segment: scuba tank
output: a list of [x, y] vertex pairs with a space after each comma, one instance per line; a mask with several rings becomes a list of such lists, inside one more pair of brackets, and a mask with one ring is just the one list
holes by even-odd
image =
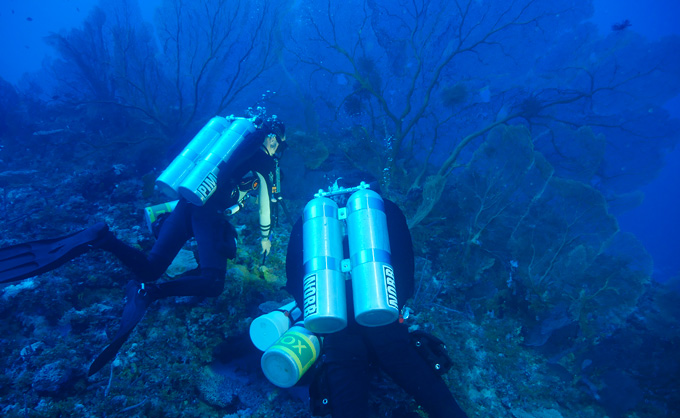
[[[355, 319], [359, 325], [371, 327], [386, 325], [398, 320], [399, 312], [394, 273], [391, 263], [391, 255], [384, 203], [379, 194], [370, 189], [363, 181], [359, 186], [345, 189], [336, 187], [328, 192], [320, 190], [305, 208], [303, 226], [303, 257], [304, 269], [303, 290], [305, 327], [314, 333], [331, 333], [343, 329], [347, 323], [347, 306], [343, 272], [350, 272]], [[352, 193], [348, 199], [346, 208], [341, 208], [327, 196]], [[344, 259], [342, 228], [345, 223], [349, 244], [349, 259]]]
[[305, 206], [303, 218], [303, 261], [305, 275], [303, 281], [303, 292], [304, 304], [303, 311], [305, 327], [314, 333], [331, 333], [343, 329], [347, 324], [347, 317], [345, 287], [345, 280], [342, 270], [343, 251], [342, 246], [342, 226], [339, 216], [339, 209], [337, 204], [331, 199], [324, 197], [316, 197]]
[[[232, 190], [231, 199], [234, 204], [226, 209], [224, 214], [228, 216], [236, 213], [245, 206], [246, 199], [250, 197], [253, 192], [257, 191], [260, 186], [259, 180], [255, 177], [250, 177], [240, 181]], [[155, 205], [149, 206], [144, 209], [145, 222], [151, 234], [157, 238], [160, 227], [166, 218], [175, 208], [180, 200], [175, 200]], [[170, 190], [167, 183], [163, 183], [164, 190]], [[162, 178], [170, 168], [160, 176], [158, 181], [161, 181]], [[180, 154], [179, 161], [183, 161]]]
[[399, 313], [394, 272], [391, 263], [391, 256], [385, 211], [383, 199], [374, 191], [364, 189], [356, 192], [351, 195], [347, 203], [347, 225], [351, 266], [352, 288], [355, 318], [360, 325], [371, 327], [387, 325], [398, 319]]
[[261, 359], [261, 367], [265, 375], [270, 382], [279, 387], [286, 388], [294, 386], [313, 364], [319, 356], [321, 348], [319, 338], [308, 330], [299, 322], [292, 327], [276, 341], [276, 343], [266, 350]]
[[249, 330], [249, 334], [252, 342], [260, 351], [264, 351], [271, 347], [303, 314], [294, 301], [273, 311], [255, 318], [251, 323]]
[[214, 192], [217, 186], [217, 177], [220, 171], [219, 166], [223, 163], [227, 163], [236, 150], [241, 146], [245, 137], [256, 130], [255, 119], [237, 118], [232, 116], [228, 118], [217, 116], [209, 121], [157, 179], [156, 183], [160, 190], [172, 198], [183, 197], [191, 203], [198, 206], [202, 206]]
[[177, 199], [179, 196], [178, 190], [179, 186], [186, 176], [190, 172], [194, 169], [198, 160], [204, 156], [221, 136], [230, 126], [230, 121], [223, 117], [215, 116], [209, 121], [189, 143], [179, 155], [174, 159], [157, 179], [156, 184], [160, 191], [171, 198]]

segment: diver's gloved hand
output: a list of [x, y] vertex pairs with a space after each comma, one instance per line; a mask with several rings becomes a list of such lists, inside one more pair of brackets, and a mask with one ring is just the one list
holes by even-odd
[[128, 338], [134, 328], [144, 315], [146, 310], [150, 304], [160, 296], [158, 287], [154, 284], [140, 283], [136, 281], [129, 281], [125, 288], [126, 292], [126, 304], [124, 308], [120, 327], [116, 335], [111, 343], [94, 361], [90, 367], [88, 374], [90, 376], [97, 372], [115, 356], [123, 344]]
[[261, 242], [262, 250], [261, 254], [263, 254], [266, 256], [268, 256], [271, 250], [271, 241], [268, 239], [270, 238], [264, 237], [266, 238], [262, 238]]

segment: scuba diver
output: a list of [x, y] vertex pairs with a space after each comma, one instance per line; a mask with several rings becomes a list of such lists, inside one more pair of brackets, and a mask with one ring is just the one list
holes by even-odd
[[[136, 275], [137, 280], [130, 280], [125, 287], [126, 301], [119, 330], [110, 344], [93, 362], [88, 375], [94, 374], [115, 356], [151, 303], [157, 299], [173, 296], [218, 297], [223, 291], [226, 273], [227, 260], [235, 258], [237, 233], [224, 214], [238, 211], [248, 193], [238, 189], [242, 179], [251, 174], [258, 183], [259, 220], [262, 252], [266, 255], [271, 249], [270, 235], [272, 219], [272, 200], [276, 201], [276, 188], [279, 157], [286, 145], [285, 126], [273, 116], [265, 121], [262, 117], [242, 118], [216, 116], [196, 135], [183, 151], [158, 178], [157, 186], [166, 194], [179, 199], [171, 213], [161, 219], [157, 239], [148, 255], [117, 239], [105, 223], [100, 223], [81, 231], [64, 237], [21, 244], [0, 249], [0, 284], [24, 279], [55, 269], [70, 260], [92, 249], [102, 249], [113, 254]], [[186, 242], [193, 236], [197, 244], [199, 267], [177, 279], [158, 283], [153, 283], [162, 276]]]
[[[402, 323], [401, 316], [405, 301], [414, 294], [414, 256], [411, 237], [405, 217], [397, 205], [376, 193], [377, 183], [366, 184], [362, 182], [360, 186], [347, 189], [334, 187], [327, 192], [320, 190], [305, 208], [304, 214], [293, 227], [286, 258], [287, 289], [303, 312], [305, 329], [323, 338], [320, 358], [310, 392], [313, 415], [332, 414], [333, 418], [360, 418], [369, 416], [369, 384], [372, 366], [379, 367], [410, 395], [433, 418], [467, 418], [440, 376], [449, 368], [443, 367], [441, 357], [435, 362], [420, 349], [424, 338], [430, 343], [433, 339], [450, 367], [451, 363], [441, 341], [430, 335], [420, 332], [409, 333], [407, 326]], [[343, 199], [347, 199], [346, 207], [337, 206]], [[344, 273], [350, 273], [351, 280], [345, 280]]]

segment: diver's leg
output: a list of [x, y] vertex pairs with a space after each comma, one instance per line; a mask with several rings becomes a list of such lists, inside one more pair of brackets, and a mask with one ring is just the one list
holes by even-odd
[[416, 402], [426, 411], [431, 418], [463, 418], [467, 417], [455, 400], [442, 378], [434, 372], [430, 366], [415, 350], [410, 341], [407, 328], [396, 322], [387, 326], [372, 328], [364, 328], [364, 336], [368, 342], [369, 346], [375, 353], [379, 366], [400, 386], [414, 398]]
[[[143, 317], [148, 306], [157, 299], [172, 296], [212, 296], [221, 294], [224, 282], [225, 268], [218, 271], [214, 269], [201, 269], [200, 276], [186, 276], [179, 279], [157, 284], [131, 281], [126, 285], [126, 302], [119, 330], [113, 340], [91, 365], [89, 375], [96, 373], [115, 356], [136, 325]], [[162, 225], [159, 236], [148, 257], [112, 236], [99, 247], [112, 252], [127, 266], [143, 280], [155, 280], [162, 275], [185, 243], [193, 234], [191, 219], [196, 215], [192, 212], [196, 208], [182, 199]]]
[[177, 206], [164, 222], [162, 226], [158, 237], [148, 256], [141, 251], [132, 247], [115, 237], [113, 233], [109, 232], [108, 236], [94, 246], [113, 253], [128, 268], [143, 281], [155, 281], [164, 273], [182, 247], [192, 235], [191, 226], [188, 221], [190, 214], [187, 201], [180, 201]]
[[192, 208], [191, 225], [197, 242], [199, 263], [201, 268], [216, 269], [222, 269], [226, 270], [226, 266], [228, 259], [234, 258], [236, 253], [236, 232], [225, 218], [222, 212], [208, 201], [205, 206]]
[[[149, 257], [112, 236], [98, 247], [112, 252], [131, 270], [143, 280], [155, 280], [162, 275], [186, 241], [191, 237], [191, 229], [187, 219], [191, 216], [189, 207], [186, 202], [180, 201], [175, 209], [162, 225], [159, 236], [150, 253]], [[143, 317], [149, 305], [154, 301], [162, 297], [185, 293], [172, 288], [162, 290], [159, 284], [151, 283], [141, 283], [132, 279], [125, 287], [126, 301], [119, 329], [113, 340], [93, 362], [89, 370], [89, 375], [96, 373], [115, 356], [134, 328]]]
[[160, 297], [177, 296], [193, 296], [216, 297], [220, 295], [224, 288], [227, 260], [235, 256], [236, 248], [235, 232], [224, 218], [221, 212], [216, 210], [209, 202], [203, 207], [191, 207], [191, 225], [198, 247], [198, 256], [200, 268], [200, 274], [186, 275], [180, 278], [158, 284]]
[[111, 360], [115, 357], [120, 348], [128, 338], [134, 328], [143, 317], [147, 308], [154, 300], [158, 298], [155, 288], [151, 288], [141, 287], [139, 282], [130, 280], [125, 288], [125, 291], [127, 300], [122, 315], [120, 327], [110, 344], [104, 350], [93, 362], [90, 367], [88, 374], [89, 377], [98, 371]]
[[178, 279], [160, 283], [141, 283], [131, 280], [126, 287], [127, 300], [120, 328], [112, 343], [97, 357], [90, 368], [89, 375], [95, 373], [113, 358], [136, 325], [142, 318], [147, 308], [153, 301], [163, 297], [178, 296], [198, 296], [217, 297], [223, 292], [227, 260], [235, 255], [235, 235], [222, 218], [221, 214], [209, 206], [200, 208], [189, 204], [182, 200], [164, 223], [162, 227], [157, 241], [147, 258], [139, 251], [133, 249], [115, 238], [101, 247], [114, 253], [129, 267], [142, 278], [149, 277], [155, 280], [165, 271], [186, 241], [193, 235], [198, 243], [200, 268], [200, 274], [194, 275], [188, 274]]
[[365, 345], [360, 335], [343, 330], [339, 332], [327, 335], [324, 339], [324, 366], [328, 384], [329, 396], [328, 396], [333, 418], [369, 418], [368, 404], [369, 380], [369, 361]]

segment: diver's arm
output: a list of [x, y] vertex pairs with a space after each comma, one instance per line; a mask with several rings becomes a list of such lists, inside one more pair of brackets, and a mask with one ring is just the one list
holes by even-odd
[[259, 204], [259, 222], [261, 237], [262, 253], [269, 254], [271, 247], [271, 243], [269, 239], [271, 228], [271, 203], [269, 190], [269, 186], [263, 175], [258, 172], [254, 172], [258, 177], [260, 183], [258, 200]]

